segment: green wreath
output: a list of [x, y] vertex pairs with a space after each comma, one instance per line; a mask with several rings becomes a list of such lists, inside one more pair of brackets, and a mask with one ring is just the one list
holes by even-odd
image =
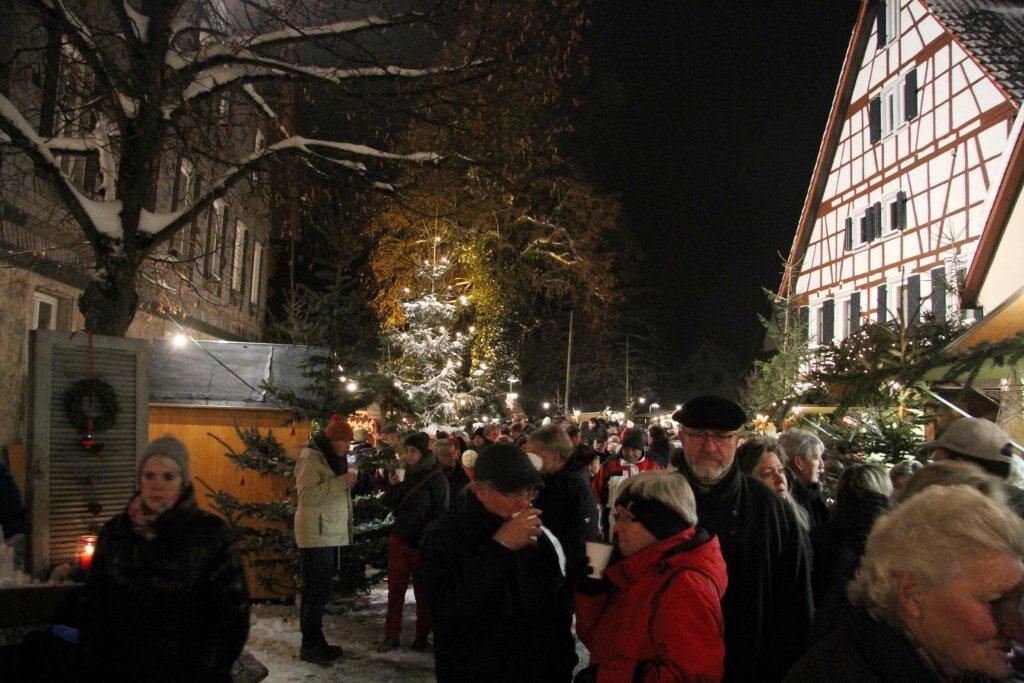
[[[67, 419], [80, 433], [92, 434], [107, 430], [116, 423], [119, 410], [116, 392], [108, 382], [97, 378], [90, 378], [77, 381], [64, 393], [64, 408]], [[90, 409], [99, 409], [96, 414], [85, 412], [86, 401]]]

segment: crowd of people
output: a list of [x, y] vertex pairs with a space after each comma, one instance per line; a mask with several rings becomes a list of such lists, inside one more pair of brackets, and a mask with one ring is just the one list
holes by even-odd
[[[822, 483], [827, 455], [824, 443], [811, 431], [793, 428], [777, 437], [743, 435], [748, 416], [736, 403], [713, 395], [691, 399], [673, 417], [674, 425], [642, 428], [612, 424], [489, 425], [472, 434], [437, 436], [450, 458], [443, 471], [450, 487], [457, 476], [460, 490], [425, 528], [419, 550], [417, 601], [426, 600], [432, 619], [438, 680], [573, 680], [644, 681], [1008, 680], [1024, 661], [1014, 645], [1024, 637], [1021, 610], [1024, 580], [1020, 463], [1009, 437], [990, 421], [967, 417], [953, 422], [938, 440], [922, 443], [921, 457], [890, 468], [859, 461], [842, 469], [828, 499]], [[572, 629], [590, 652], [588, 666], [579, 672]], [[612, 543], [606, 566], [595, 546]]]
[[[923, 443], [921, 459], [890, 468], [862, 461], [843, 468], [828, 501], [822, 483], [827, 449], [812, 432], [793, 428], [777, 437], [745, 436], [746, 413], [724, 397], [700, 396], [685, 402], [669, 427], [559, 421], [543, 425], [490, 425], [465, 433], [403, 433], [387, 424], [374, 441], [337, 415], [300, 450], [295, 469], [297, 508], [294, 530], [301, 566], [300, 658], [327, 666], [343, 654], [340, 646], [328, 643], [322, 630], [339, 548], [352, 541], [352, 494], [360, 486], [378, 487], [395, 517], [389, 540], [387, 612], [379, 652], [401, 647], [402, 610], [410, 581], [417, 602], [413, 649], [433, 650], [438, 681], [1004, 681], [1023, 670], [1024, 529], [1020, 461], [1010, 437], [990, 421], [966, 417], [953, 422], [937, 440]], [[81, 599], [81, 671], [98, 674], [112, 658], [136, 671], [157, 671], [149, 680], [230, 680], [230, 669], [247, 639], [249, 608], [241, 562], [224, 521], [196, 507], [187, 449], [167, 435], [151, 442], [140, 456], [136, 496], [103, 528]], [[382, 456], [388, 465], [365, 481], [357, 454]], [[587, 666], [580, 668], [574, 633], [590, 652]]]

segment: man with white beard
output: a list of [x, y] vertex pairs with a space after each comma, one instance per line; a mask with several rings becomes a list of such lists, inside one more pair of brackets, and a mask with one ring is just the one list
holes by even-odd
[[673, 454], [675, 468], [688, 480], [696, 496], [698, 525], [719, 537], [728, 572], [729, 587], [722, 602], [725, 624], [725, 681], [778, 681], [804, 652], [813, 614], [809, 555], [792, 508], [760, 481], [739, 471], [734, 460], [746, 414], [736, 403], [720, 397], [707, 395], [690, 399], [672, 418], [679, 423], [682, 448]]

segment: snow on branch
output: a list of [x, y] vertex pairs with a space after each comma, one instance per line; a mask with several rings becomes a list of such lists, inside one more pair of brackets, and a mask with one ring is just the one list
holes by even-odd
[[348, 80], [366, 78], [392, 78], [415, 79], [447, 73], [454, 73], [486, 63], [481, 61], [458, 66], [442, 66], [423, 68], [409, 68], [394, 65], [348, 68], [321, 67], [297, 64], [262, 56], [246, 51], [235, 54], [226, 46], [220, 46], [218, 63], [212, 64], [196, 73], [194, 78], [184, 90], [180, 101], [165, 109], [165, 117], [170, 118], [189, 101], [218, 91], [239, 83], [251, 83], [255, 81], [290, 77], [295, 78], [319, 80], [339, 85]]
[[243, 86], [243, 91], [258, 108], [263, 111], [266, 116], [277, 124], [277, 128], [286, 139], [290, 134], [276, 113], [256, 90], [252, 84], [247, 84]]
[[135, 35], [141, 43], [148, 42], [148, 34], [150, 18], [134, 9], [128, 0], [123, 0], [122, 5], [124, 13], [128, 20]]
[[391, 17], [369, 16], [358, 20], [340, 21], [307, 28], [295, 27], [269, 32], [243, 39], [243, 43], [250, 47], [278, 45], [285, 43], [302, 41], [314, 38], [340, 36], [365, 30], [392, 27], [414, 22], [423, 18], [425, 14], [418, 12], [408, 12]]
[[119, 201], [98, 202], [85, 197], [74, 185], [58, 164], [46, 142], [36, 132], [20, 111], [7, 97], [0, 95], [0, 131], [3, 135], [3, 141], [25, 152], [45, 175], [60, 197], [64, 206], [76, 220], [92, 244], [98, 242], [101, 235], [115, 239], [123, 237], [120, 216], [121, 205]]
[[139, 225], [139, 232], [152, 236], [150, 250], [171, 237], [175, 232], [195, 218], [215, 200], [223, 197], [230, 188], [263, 160], [273, 155], [288, 152], [298, 152], [321, 158], [356, 172], [365, 173], [367, 169], [363, 164], [352, 160], [322, 155], [317, 149], [331, 150], [357, 156], [381, 160], [420, 163], [435, 163], [444, 159], [440, 154], [429, 152], [418, 152], [403, 154], [387, 152], [364, 145], [334, 141], [307, 138], [300, 136], [291, 136], [261, 150], [253, 153], [240, 163], [229, 168], [216, 179], [190, 206], [176, 212], [156, 214], [143, 210]]

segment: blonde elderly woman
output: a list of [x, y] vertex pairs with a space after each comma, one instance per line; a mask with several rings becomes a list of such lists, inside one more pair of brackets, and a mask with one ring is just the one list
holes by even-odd
[[868, 539], [866, 552], [848, 594], [854, 607], [840, 627], [810, 650], [787, 675], [786, 681], [936, 681], [978, 677], [1004, 679], [1011, 674], [1011, 637], [1021, 629], [1016, 608], [1024, 575], [1024, 524], [1009, 508], [966, 486], [929, 487], [879, 520]]

